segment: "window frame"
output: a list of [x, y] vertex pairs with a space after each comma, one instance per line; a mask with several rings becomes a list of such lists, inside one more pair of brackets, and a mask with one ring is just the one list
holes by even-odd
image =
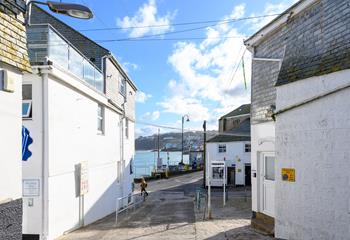
[[[97, 130], [98, 134], [103, 135], [104, 135], [105, 131], [105, 109], [103, 105], [102, 104], [98, 104], [97, 113]], [[101, 130], [99, 127], [100, 125], [99, 124], [101, 121]], [[101, 108], [101, 116], [99, 112], [99, 111]]]
[[[227, 148], [226, 144], [218, 144], [218, 153], [226, 153], [227, 149]], [[221, 150], [224, 149], [224, 151]]]
[[119, 79], [119, 93], [124, 97], [126, 97], [127, 88], [126, 83], [126, 79], [122, 76], [120, 76]]
[[[32, 119], [32, 100], [22, 100], [22, 119]], [[29, 104], [29, 106], [26, 114], [23, 114], [23, 104]]]

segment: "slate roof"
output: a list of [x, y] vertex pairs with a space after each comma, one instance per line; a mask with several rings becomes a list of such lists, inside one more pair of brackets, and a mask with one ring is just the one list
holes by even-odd
[[244, 104], [239, 107], [235, 109], [231, 112], [225, 115], [220, 118], [221, 119], [228, 117], [239, 116], [239, 115], [248, 114], [250, 113], [250, 108], [251, 104]]
[[215, 136], [207, 141], [208, 142], [228, 142], [245, 141], [249, 141], [251, 140], [250, 133], [250, 118], [248, 118], [241, 122], [239, 126], [238, 127], [234, 129]]

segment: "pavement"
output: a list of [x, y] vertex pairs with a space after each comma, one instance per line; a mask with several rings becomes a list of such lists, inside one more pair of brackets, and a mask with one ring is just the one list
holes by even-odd
[[[110, 240], [114, 239], [123, 240], [185, 240], [189, 239], [194, 240], [210, 240], [233, 239], [246, 240], [250, 239], [267, 240], [272, 238], [253, 231], [250, 227], [251, 205], [249, 192], [242, 190], [230, 190], [228, 196], [227, 204], [224, 208], [222, 204], [223, 199], [218, 189], [214, 189], [212, 200], [212, 219], [208, 220], [204, 195], [201, 199], [201, 203], [198, 210], [195, 204], [194, 199], [195, 191], [202, 186], [202, 172], [198, 172], [167, 179], [148, 182], [148, 191], [150, 194], [146, 201], [134, 210], [126, 211], [118, 217], [118, 224], [115, 226], [115, 213], [109, 216], [74, 232], [70, 233], [59, 238], [59, 240], [76, 240], [89, 239]], [[135, 192], [139, 192], [138, 188]]]

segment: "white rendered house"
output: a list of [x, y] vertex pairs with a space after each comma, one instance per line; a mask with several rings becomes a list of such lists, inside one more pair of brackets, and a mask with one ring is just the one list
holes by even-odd
[[[134, 99], [136, 88], [113, 56], [103, 57], [103, 72], [55, 29], [50, 24], [43, 25], [33, 25], [28, 31], [29, 45], [33, 74], [26, 74], [23, 83], [23, 104], [30, 102], [30, 108], [23, 118], [23, 124], [30, 130], [33, 141], [31, 147], [32, 155], [23, 165], [23, 182], [32, 187], [31, 191], [23, 197], [23, 234], [35, 236], [39, 239], [54, 239], [67, 232], [91, 223], [115, 212], [117, 198], [130, 195], [132, 191], [133, 175], [131, 166], [134, 153]], [[44, 38], [46, 42], [36, 45], [37, 36]], [[110, 76], [108, 82], [105, 76]], [[117, 86], [116, 90], [110, 86]]]
[[[219, 129], [220, 133], [207, 141], [206, 144], [206, 170], [209, 174], [206, 174], [206, 184], [207, 186], [211, 178], [211, 186], [222, 187], [224, 182], [228, 186], [251, 186], [251, 154], [250, 131], [250, 104], [245, 104], [225, 115], [219, 119]], [[216, 164], [221, 165], [224, 164], [224, 168], [221, 166], [215, 166]]]

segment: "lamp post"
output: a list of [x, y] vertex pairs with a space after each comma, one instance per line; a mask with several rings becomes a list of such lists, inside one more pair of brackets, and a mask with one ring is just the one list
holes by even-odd
[[183, 140], [184, 136], [184, 122], [186, 117], [186, 121], [189, 122], [190, 120], [189, 121], [189, 116], [186, 114], [182, 116], [182, 152], [180, 165], [184, 165], [183, 160], [184, 143], [184, 138]]
[[44, 2], [34, 0], [30, 0], [26, 5], [28, 10], [26, 16], [26, 24], [31, 25], [30, 21], [31, 9], [32, 4], [37, 4], [44, 5], [48, 6], [51, 11], [56, 13], [65, 15], [76, 18], [85, 19], [90, 19], [94, 16], [93, 15], [92, 11], [87, 7], [83, 5], [70, 3], [66, 3], [50, 1]]

